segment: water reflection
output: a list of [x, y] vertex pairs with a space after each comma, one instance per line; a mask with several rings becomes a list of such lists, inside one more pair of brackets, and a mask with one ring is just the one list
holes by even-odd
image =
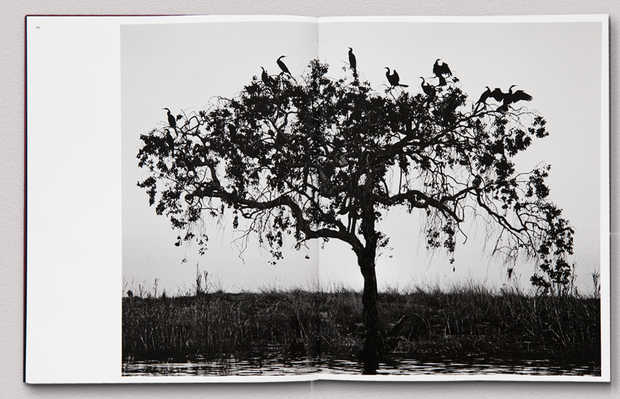
[[[317, 373], [360, 375], [364, 369], [363, 364], [353, 359], [338, 359], [330, 357], [302, 358], [285, 360], [279, 359], [223, 359], [215, 361], [203, 361], [192, 363], [152, 362], [135, 362], [123, 364], [123, 376], [272, 376], [295, 375]], [[451, 359], [429, 360], [415, 360], [405, 359], [379, 363], [377, 374], [382, 375], [435, 375], [439, 374], [482, 375], [510, 374], [514, 375], [577, 376], [601, 376], [600, 366], [592, 364], [582, 364], [566, 363], [550, 360], [513, 360], [481, 358], [472, 358], [464, 360]]]

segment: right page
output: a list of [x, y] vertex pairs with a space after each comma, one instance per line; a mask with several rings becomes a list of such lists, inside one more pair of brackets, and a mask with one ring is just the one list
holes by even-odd
[[606, 16], [568, 16], [558, 17], [442, 18], [323, 18], [319, 20], [319, 59], [321, 128], [316, 133], [326, 149], [320, 161], [321, 202], [337, 231], [319, 248], [319, 281], [326, 299], [321, 307], [322, 378], [349, 379], [357, 374], [378, 375], [372, 378], [527, 380], [531, 379], [609, 381], [609, 241], [608, 28]]

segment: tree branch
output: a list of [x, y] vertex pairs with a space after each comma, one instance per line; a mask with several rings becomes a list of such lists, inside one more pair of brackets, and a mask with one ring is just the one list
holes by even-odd
[[199, 194], [214, 198], [219, 198], [227, 202], [241, 207], [262, 211], [276, 208], [284, 206], [289, 209], [296, 222], [297, 229], [303, 233], [305, 237], [304, 241], [317, 238], [332, 238], [341, 240], [349, 244], [356, 253], [362, 251], [363, 246], [355, 234], [348, 232], [346, 227], [339, 221], [334, 221], [338, 228], [338, 230], [327, 228], [312, 229], [310, 222], [304, 217], [302, 208], [293, 199], [286, 195], [283, 195], [271, 200], [265, 201], [257, 201], [242, 197], [234, 193], [216, 188], [214, 189], [203, 189]]

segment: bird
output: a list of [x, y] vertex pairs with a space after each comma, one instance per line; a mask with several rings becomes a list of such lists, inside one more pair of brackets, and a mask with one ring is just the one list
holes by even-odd
[[527, 93], [521, 90], [518, 90], [514, 92], [511, 89], [517, 85], [512, 85], [509, 89], [509, 93], [503, 93], [503, 104], [497, 108], [497, 111], [502, 112], [507, 112], [509, 105], [515, 103], [519, 101], [530, 101], [534, 98]]
[[269, 75], [263, 67], [261, 66], [262, 71], [261, 78], [264, 84], [268, 86], [270, 86], [274, 84], [275, 83], [274, 79], [270, 76]]
[[492, 92], [489, 87], [490, 86], [486, 86], [485, 85], [486, 89], [481, 95], [475, 106], [474, 111], [475, 113], [479, 108], [481, 103], [486, 105], [486, 100], [490, 97], [497, 98], [496, 95], [497, 95], [496, 91], [499, 91], [500, 100], [496, 100], [500, 102], [503, 95], [499, 89], [497, 89]]
[[176, 120], [174, 116], [173, 116], [168, 108], [164, 108], [162, 109], [167, 110], [167, 115], [169, 126], [174, 129], [176, 129]]
[[435, 87], [430, 84], [426, 83], [425, 79], [424, 77], [420, 77], [423, 81], [421, 84], [422, 89], [427, 96], [432, 97], [435, 95]]
[[394, 70], [391, 75], [389, 66], [384, 68], [387, 69], [386, 74], [388, 81], [392, 87], [399, 86], [404, 87], [408, 87], [408, 85], [402, 84], [399, 83], [400, 78], [396, 70]]
[[496, 88], [490, 93], [490, 97], [494, 98], [497, 102], [499, 102], [503, 101], [505, 95], [501, 90], [500, 88]]
[[475, 107], [474, 112], [477, 111], [480, 106], [480, 104], [485, 104], [486, 106], [486, 101], [490, 98], [496, 99], [494, 100], [498, 102], [499, 102], [503, 101], [506, 94], [501, 91], [501, 89], [497, 88], [491, 91], [489, 87], [490, 86], [485, 86], [486, 90], [482, 93], [479, 99], [476, 103]]
[[482, 93], [479, 99], [476, 104], [485, 103], [486, 103], [486, 101], [491, 95], [491, 91], [489, 87], [490, 86], [486, 86], [486, 90]]
[[356, 62], [356, 58], [353, 52], [352, 47], [347, 47], [349, 48], [348, 55], [350, 67], [354, 74], [358, 73], [357, 72], [356, 66], [357, 66]]
[[446, 85], [445, 75], [446, 76], [452, 76], [452, 73], [448, 65], [442, 61], [440, 65], [439, 61], [442, 59], [437, 59], [434, 64], [433, 67], [433, 73], [434, 73], [436, 77], [438, 77], [440, 81], [439, 85], [442, 86]]
[[281, 59], [285, 57], [285, 55], [281, 55], [277, 60], [277, 63], [283, 73], [285, 73], [292, 77], [292, 76], [288, 68]]
[[165, 134], [164, 138], [166, 142], [172, 153], [174, 153], [175, 141], [171, 134], [170, 133], [169, 129], [165, 129]]

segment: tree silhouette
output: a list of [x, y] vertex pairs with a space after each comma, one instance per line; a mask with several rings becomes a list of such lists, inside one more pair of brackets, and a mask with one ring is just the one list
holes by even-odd
[[348, 244], [356, 256], [364, 281], [362, 301], [366, 335], [362, 353], [370, 371], [385, 349], [378, 311], [375, 266], [378, 250], [388, 244], [388, 237], [376, 227], [388, 208], [401, 207], [411, 213], [418, 212], [425, 218], [426, 247], [448, 251], [452, 263], [458, 236], [467, 237], [462, 228], [464, 221], [480, 218], [493, 230], [493, 252], [514, 261], [518, 257], [534, 258], [539, 267], [531, 282], [546, 291], [567, 284], [572, 270], [565, 257], [572, 253], [573, 229], [561, 214], [561, 210], [548, 199], [549, 190], [545, 182], [550, 167], [543, 164], [530, 171], [516, 172], [512, 157], [528, 148], [534, 139], [547, 136], [544, 118], [526, 109], [509, 107], [501, 111], [484, 103], [471, 103], [452, 78], [446, 86], [433, 86], [433, 95], [410, 93], [401, 88], [389, 87], [382, 93], [373, 89], [369, 82], [360, 82], [357, 76], [337, 79], [327, 76], [328, 66], [313, 59], [304, 75], [294, 78], [286, 74], [256, 77], [233, 98], [219, 98], [206, 110], [182, 117], [173, 129], [165, 124], [140, 137], [144, 144], [138, 154], [139, 166], [148, 170], [148, 177], [137, 184], [148, 192], [150, 205], [155, 205], [157, 214], [165, 214], [180, 233], [176, 245], [195, 239], [202, 255], [207, 248], [208, 237], [202, 223], [204, 217], [221, 218], [229, 208], [233, 227], [238, 229], [240, 216], [248, 220], [246, 234], [255, 233], [261, 244], [269, 248], [275, 262], [283, 257], [282, 248], [286, 234], [294, 238], [297, 249], [311, 239], [338, 239]]

